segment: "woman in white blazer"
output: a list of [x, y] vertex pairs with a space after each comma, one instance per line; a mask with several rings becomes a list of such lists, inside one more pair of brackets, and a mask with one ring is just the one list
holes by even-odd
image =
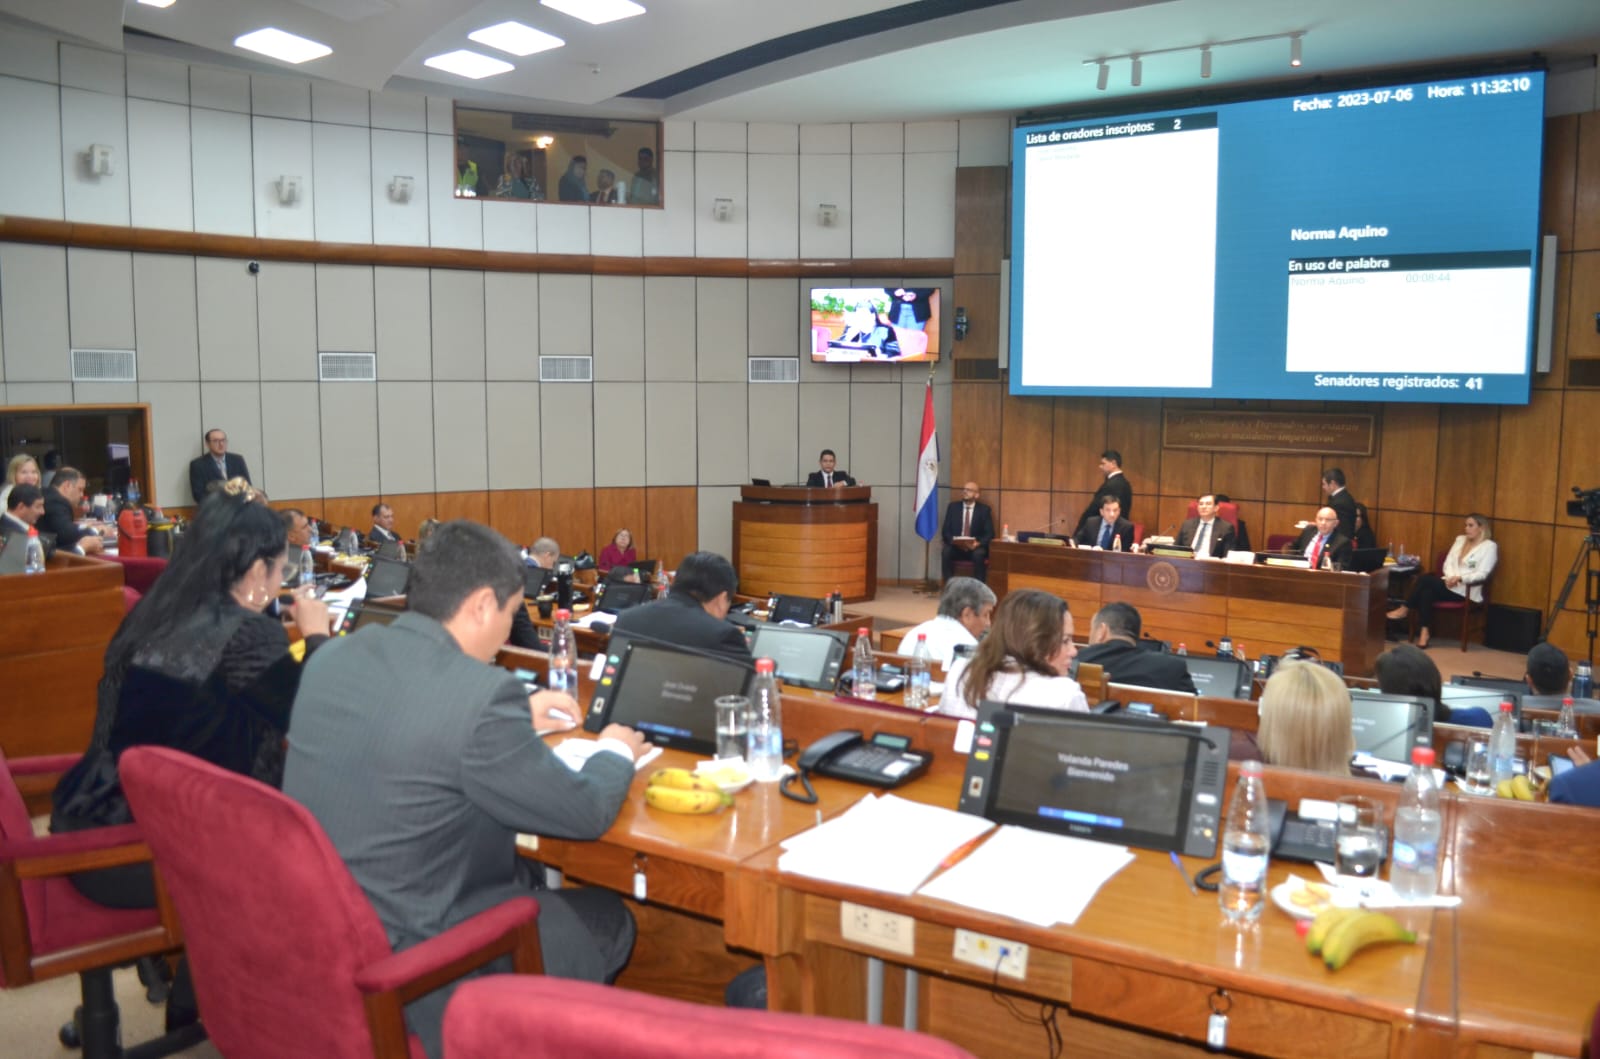
[[1466, 517], [1463, 534], [1456, 538], [1444, 561], [1442, 575], [1426, 574], [1421, 576], [1404, 604], [1389, 612], [1388, 617], [1397, 620], [1405, 619], [1413, 608], [1417, 611], [1419, 626], [1417, 646], [1428, 647], [1433, 605], [1468, 598], [1477, 603], [1483, 602], [1482, 584], [1491, 576], [1498, 559], [1497, 544], [1492, 540], [1489, 520], [1482, 514], [1474, 513]]

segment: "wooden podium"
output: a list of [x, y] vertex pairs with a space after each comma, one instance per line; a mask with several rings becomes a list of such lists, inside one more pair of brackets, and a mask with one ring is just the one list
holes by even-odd
[[107, 647], [124, 616], [123, 571], [116, 563], [60, 552], [51, 559], [44, 575], [0, 575], [0, 689], [0, 748], [10, 757], [82, 752], [89, 744], [96, 708], [96, 695]]
[[740, 501], [733, 505], [733, 562], [740, 576], [740, 592], [758, 597], [776, 593], [821, 598], [838, 588], [851, 603], [875, 598], [878, 539], [878, 510], [868, 486], [826, 488], [743, 486]]

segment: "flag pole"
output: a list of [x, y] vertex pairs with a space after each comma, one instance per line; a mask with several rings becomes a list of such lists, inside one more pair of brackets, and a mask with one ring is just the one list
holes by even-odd
[[[925, 539], [924, 556], [924, 574], [921, 595], [939, 596], [942, 591], [942, 586], [938, 577], [934, 575], [931, 569], [931, 536]], [[929, 388], [930, 399], [929, 406], [925, 411], [925, 418], [931, 416], [931, 387], [933, 383], [936, 371], [936, 362], [929, 361], [926, 384]], [[936, 475], [934, 490], [936, 495]]]

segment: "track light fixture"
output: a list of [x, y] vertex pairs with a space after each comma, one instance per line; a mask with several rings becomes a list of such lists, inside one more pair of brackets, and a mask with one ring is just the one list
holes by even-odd
[[1305, 31], [1297, 30], [1280, 33], [1268, 34], [1160, 48], [1114, 55], [1106, 55], [1084, 60], [1083, 65], [1096, 67], [1096, 89], [1102, 91], [1108, 90], [1110, 64], [1122, 60], [1128, 60], [1130, 64], [1130, 83], [1134, 88], [1142, 85], [1142, 61], [1152, 56], [1194, 51], [1200, 52], [1200, 77], [1207, 80], [1213, 76], [1213, 49], [1230, 46], [1288, 39], [1290, 46], [1290, 66], [1296, 68], [1302, 67], [1302, 45]]

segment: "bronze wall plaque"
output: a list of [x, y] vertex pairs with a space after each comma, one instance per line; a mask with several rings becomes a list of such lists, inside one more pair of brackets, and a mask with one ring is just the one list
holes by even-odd
[[1369, 413], [1302, 413], [1255, 411], [1165, 409], [1163, 419], [1163, 447], [1174, 449], [1367, 456], [1374, 453], [1376, 417]]

